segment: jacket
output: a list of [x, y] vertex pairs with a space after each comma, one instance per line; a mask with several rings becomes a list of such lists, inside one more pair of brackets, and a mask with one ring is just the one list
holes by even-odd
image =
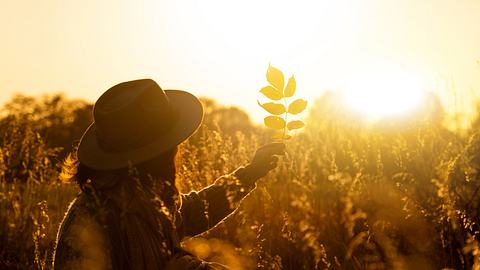
[[[175, 213], [174, 224], [170, 224], [164, 239], [152, 239], [148, 235], [136, 234], [127, 237], [139, 237], [143, 239], [135, 239], [141, 243], [145, 241], [166, 241], [171, 243], [166, 245], [165, 256], [156, 256], [152, 254], [140, 254], [140, 256], [155, 256], [157, 260], [161, 260], [159, 264], [166, 265], [177, 256], [192, 255], [180, 248], [180, 239], [200, 234], [212, 228], [232, 213], [239, 205], [242, 199], [254, 188], [255, 184], [248, 181], [244, 176], [244, 168], [239, 168], [233, 173], [220, 177], [211, 185], [199, 191], [195, 191], [181, 195], [181, 205]], [[93, 196], [85, 192], [81, 192], [71, 203], [61, 224], [57, 236], [52, 269], [113, 269], [112, 257], [109, 251], [110, 242], [106, 233], [104, 224], [96, 217], [98, 206]]]

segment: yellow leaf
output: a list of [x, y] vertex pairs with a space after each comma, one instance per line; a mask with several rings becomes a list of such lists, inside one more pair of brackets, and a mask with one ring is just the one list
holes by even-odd
[[276, 116], [268, 116], [264, 118], [264, 125], [270, 128], [279, 130], [284, 128], [286, 124], [284, 119], [282, 117]]
[[284, 82], [284, 76], [282, 72], [278, 69], [270, 65], [269, 64], [266, 75], [267, 81], [273, 86], [281, 92], [283, 92]]
[[270, 102], [263, 104], [262, 104], [258, 101], [257, 101], [259, 106], [260, 106], [268, 112], [274, 115], [278, 115], [282, 114], [286, 112], [286, 109], [284, 105], [271, 102]]
[[272, 134], [272, 139], [277, 140], [287, 140], [291, 138], [292, 136], [288, 134], [285, 134], [285, 135], [282, 133], [278, 133], [273, 135]]
[[306, 107], [307, 105], [307, 101], [302, 99], [297, 99], [290, 104], [288, 108], [288, 113], [295, 114], [301, 113]]
[[274, 88], [275, 87], [269, 86], [265, 86], [267, 87], [264, 87], [259, 91], [263, 94], [268, 98], [272, 100], [279, 100], [283, 97], [281, 92]]
[[287, 84], [284, 90], [284, 97], [292, 97], [294, 95], [296, 88], [296, 81], [293, 75], [289, 78], [289, 79]]
[[305, 126], [305, 123], [299, 120], [296, 120], [288, 122], [287, 127], [290, 130], [299, 129]]

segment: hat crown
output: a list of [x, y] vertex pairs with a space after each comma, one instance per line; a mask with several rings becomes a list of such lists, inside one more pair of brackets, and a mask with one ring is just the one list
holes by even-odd
[[147, 144], [171, 127], [176, 120], [175, 113], [166, 94], [156, 82], [150, 79], [137, 80], [120, 83], [112, 87], [108, 90], [99, 98], [94, 107], [95, 134], [101, 148], [106, 151], [115, 152], [129, 151]]

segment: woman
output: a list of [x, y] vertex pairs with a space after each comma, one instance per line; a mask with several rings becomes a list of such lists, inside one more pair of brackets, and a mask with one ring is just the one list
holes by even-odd
[[181, 195], [175, 185], [175, 159], [178, 144], [187, 139], [200, 126], [203, 116], [203, 109], [199, 100], [188, 92], [177, 90], [162, 90], [153, 80], [144, 79], [120, 83], [107, 90], [96, 103], [93, 110], [94, 122], [86, 131], [81, 140], [75, 158], [66, 159], [61, 177], [76, 180], [82, 191], [71, 205], [59, 229], [54, 258], [54, 269], [218, 269], [219, 265], [203, 262], [180, 248], [180, 240], [184, 237], [197, 235], [213, 227], [236, 209], [240, 202], [254, 187], [256, 181], [277, 166], [277, 155], [283, 154], [284, 144], [272, 143], [257, 150], [250, 164], [216, 180], [213, 184], [197, 192]]

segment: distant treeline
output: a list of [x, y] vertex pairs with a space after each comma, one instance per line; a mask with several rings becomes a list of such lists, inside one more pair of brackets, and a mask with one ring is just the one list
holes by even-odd
[[[65, 157], [67, 153], [73, 150], [86, 129], [93, 122], [93, 104], [80, 99], [70, 99], [61, 94], [45, 95], [41, 97], [28, 96], [21, 94], [17, 94], [0, 109], [0, 132], [4, 131], [13, 124], [25, 126], [40, 135], [48, 148], [55, 148], [58, 152], [58, 158], [61, 159]], [[237, 131], [247, 132], [248, 133], [253, 132], [256, 128], [251, 122], [246, 112], [236, 107], [227, 107], [218, 105], [214, 100], [206, 98], [201, 98], [205, 111], [205, 116], [203, 124], [211, 128], [215, 127], [227, 134], [233, 134]], [[0, 144], [4, 138], [0, 137]]]

